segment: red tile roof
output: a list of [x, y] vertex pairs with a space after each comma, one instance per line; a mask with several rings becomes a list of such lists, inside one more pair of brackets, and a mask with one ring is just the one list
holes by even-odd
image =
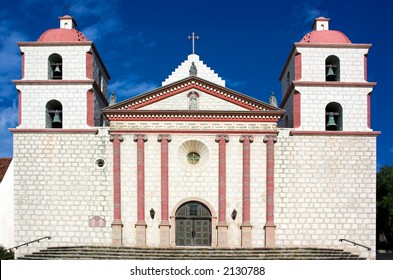
[[0, 158], [0, 182], [2, 181], [11, 162], [12, 158]]

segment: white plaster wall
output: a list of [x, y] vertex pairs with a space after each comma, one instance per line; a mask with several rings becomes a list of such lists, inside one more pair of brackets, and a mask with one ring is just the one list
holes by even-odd
[[297, 50], [301, 53], [302, 57], [301, 61], [302, 65], [302, 81], [325, 81], [325, 61], [328, 56], [333, 55], [337, 56], [340, 60], [340, 82], [365, 82], [364, 77], [364, 55], [368, 53], [368, 48], [335, 48], [313, 47], [298, 47]]
[[276, 235], [277, 246], [288, 247], [343, 247], [338, 239], [345, 238], [372, 248], [371, 258], [375, 257], [375, 236], [376, 200], [375, 196], [376, 188], [376, 137], [344, 137], [322, 136], [288, 136], [288, 131], [281, 130], [275, 148], [275, 222], [277, 226]]
[[[103, 245], [111, 245], [111, 224], [113, 220], [113, 187], [112, 144], [109, 140], [107, 130], [101, 129], [99, 134], [57, 134], [35, 133], [14, 133], [15, 203], [15, 244], [21, 244], [45, 236], [52, 236], [50, 241], [43, 241], [18, 249], [17, 254], [21, 255], [49, 246], [80, 245], [98, 244]], [[106, 221], [105, 227], [89, 227], [88, 221], [93, 216], [102, 216]], [[98, 168], [95, 163], [97, 158], [102, 158], [108, 162], [104, 168]]]
[[62, 103], [63, 108], [62, 117], [63, 115], [62, 122], [63, 128], [90, 128], [87, 125], [87, 91], [91, 89], [91, 85], [82, 85], [64, 84], [62, 85], [18, 85], [17, 87], [22, 93], [22, 101], [20, 106], [22, 106], [22, 124], [17, 128], [36, 128], [38, 129], [46, 127], [46, 105], [48, 101], [55, 99]]
[[371, 131], [371, 129], [367, 127], [367, 118], [368, 114], [367, 103], [368, 95], [372, 90], [372, 88], [348, 87], [295, 87], [300, 93], [301, 107], [301, 125], [299, 129], [304, 130], [316, 130], [321, 131], [325, 130], [325, 107], [331, 102], [338, 102], [342, 107], [342, 111], [343, 131]]
[[7, 171], [3, 179], [0, 184], [0, 238], [0, 244], [7, 248], [13, 247], [15, 245], [14, 240], [14, 178], [14, 161], [11, 161]]
[[188, 94], [191, 92], [196, 92], [199, 94], [198, 103], [198, 110], [217, 110], [240, 111], [248, 111], [248, 109], [224, 100], [203, 92], [199, 90], [192, 90], [183, 92], [171, 97], [165, 99], [147, 106], [140, 108], [143, 110], [189, 110], [189, 101]]
[[20, 48], [24, 55], [25, 64], [24, 65], [24, 80], [48, 80], [48, 57], [54, 53], [61, 55], [62, 59], [62, 80], [81, 80], [86, 79], [86, 51], [87, 53], [92, 46], [86, 45], [81, 46], [75, 45], [73, 46], [21, 46]]

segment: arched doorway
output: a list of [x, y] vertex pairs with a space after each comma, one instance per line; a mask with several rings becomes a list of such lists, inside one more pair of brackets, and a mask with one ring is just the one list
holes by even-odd
[[207, 206], [202, 203], [195, 201], [190, 201], [183, 204], [177, 209], [176, 214], [176, 246], [211, 246], [212, 240], [212, 216], [210, 211]]

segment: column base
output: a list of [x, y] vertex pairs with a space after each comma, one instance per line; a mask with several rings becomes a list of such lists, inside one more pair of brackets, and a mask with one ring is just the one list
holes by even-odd
[[252, 246], [252, 225], [248, 222], [243, 222], [241, 226], [240, 225], [241, 231], [241, 247], [246, 248], [251, 248]]
[[219, 222], [217, 226], [217, 247], [228, 247], [228, 240], [227, 236], [228, 232], [228, 224], [227, 226], [226, 222]]
[[122, 231], [123, 225], [121, 221], [122, 220], [114, 220], [111, 225], [112, 229], [112, 246], [123, 246], [122, 241]]
[[264, 225], [265, 233], [265, 247], [275, 247], [275, 236], [276, 224], [275, 226], [274, 222], [266, 222], [265, 227]]
[[169, 222], [167, 221], [162, 221], [159, 226], [160, 234], [160, 247], [170, 247], [170, 228], [171, 226]]
[[146, 230], [147, 224], [143, 221], [139, 221], [135, 224], [136, 232], [136, 246], [139, 247], [146, 247]]

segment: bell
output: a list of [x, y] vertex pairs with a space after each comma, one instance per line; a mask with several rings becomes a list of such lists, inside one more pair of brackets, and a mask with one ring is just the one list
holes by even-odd
[[327, 74], [326, 76], [327, 80], [334, 80], [336, 75], [335, 74], [333, 69], [332, 66], [329, 66], [328, 69]]
[[326, 127], [331, 128], [335, 127], [337, 126], [334, 119], [333, 115], [329, 115], [329, 117]]
[[55, 68], [54, 72], [54, 76], [61, 76], [61, 71], [59, 66], [58, 64]]
[[52, 123], [52, 127], [61, 127], [61, 122], [60, 115], [58, 111], [56, 111], [54, 116], [53, 117]]

